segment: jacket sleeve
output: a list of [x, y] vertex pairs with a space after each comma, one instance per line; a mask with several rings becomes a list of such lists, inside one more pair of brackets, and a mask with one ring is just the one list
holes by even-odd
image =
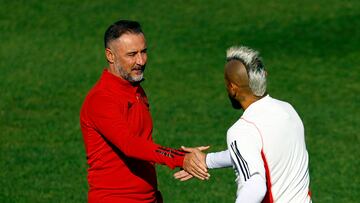
[[140, 138], [132, 134], [129, 128], [129, 124], [126, 119], [124, 109], [119, 103], [116, 103], [112, 97], [101, 93], [92, 95], [89, 99], [88, 116], [98, 132], [105, 139], [116, 147], [127, 156], [142, 160], [154, 162], [160, 164], [166, 165], [172, 169], [176, 167], [182, 167], [185, 153], [182, 151], [162, 146], [157, 144], [152, 141]]

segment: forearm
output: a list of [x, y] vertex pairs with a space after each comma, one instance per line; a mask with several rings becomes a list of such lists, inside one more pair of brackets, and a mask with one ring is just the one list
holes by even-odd
[[223, 151], [211, 153], [208, 153], [206, 157], [206, 163], [207, 167], [211, 169], [228, 167], [232, 166], [231, 158], [230, 154], [228, 150], [225, 150]]
[[181, 167], [183, 164], [184, 153], [178, 150], [161, 146], [148, 139], [148, 136], [141, 137], [130, 129], [130, 125], [126, 119], [125, 113], [120, 109], [124, 109], [118, 104], [114, 103], [112, 98], [104, 97], [93, 99], [89, 109], [88, 115], [89, 119], [89, 125], [105, 139], [107, 143], [111, 144], [115, 148], [121, 151], [125, 155], [129, 157], [138, 159], [167, 165], [171, 168], [177, 167]]
[[250, 203], [258, 203], [262, 202], [267, 190], [266, 187], [266, 182], [262, 176], [258, 174], [254, 174], [250, 179], [248, 179], [238, 192], [237, 196], [236, 203], [241, 203], [245, 202]]
[[162, 146], [157, 144], [152, 141], [144, 140], [140, 138], [130, 136], [125, 139], [112, 139], [118, 149], [123, 152], [126, 156], [142, 160], [149, 161], [160, 164], [166, 165], [171, 168], [179, 167], [183, 167], [183, 161], [185, 153], [179, 150], [167, 147]]

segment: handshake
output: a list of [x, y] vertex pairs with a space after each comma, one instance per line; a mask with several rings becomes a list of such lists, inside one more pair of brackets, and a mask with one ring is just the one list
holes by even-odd
[[190, 148], [182, 146], [181, 149], [188, 153], [185, 154], [185, 155], [183, 163], [183, 169], [175, 173], [174, 174], [174, 178], [179, 180], [181, 181], [185, 181], [195, 177], [201, 180], [208, 180], [210, 176], [208, 172], [208, 168], [206, 164], [206, 154], [201, 151], [203, 151], [207, 150], [211, 146], [203, 146], [194, 148]]

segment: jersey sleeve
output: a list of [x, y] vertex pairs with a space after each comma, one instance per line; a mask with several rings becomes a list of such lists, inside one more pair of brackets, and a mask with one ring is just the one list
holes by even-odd
[[240, 119], [237, 123], [228, 130], [227, 135], [227, 143], [230, 154], [237, 176], [236, 181], [238, 185], [238, 192], [251, 177], [257, 174], [261, 176], [265, 181], [265, 170], [261, 154], [262, 144], [260, 135], [255, 127], [245, 122]]
[[88, 116], [99, 133], [103, 136], [105, 140], [109, 142], [127, 156], [138, 159], [166, 165], [171, 168], [182, 167], [185, 153], [182, 151], [162, 146], [157, 144], [150, 140], [143, 139], [133, 135], [129, 128], [129, 124], [126, 119], [124, 109], [119, 103], [114, 102], [114, 98], [106, 95], [98, 94], [99, 95], [94, 95], [89, 99]]
[[224, 151], [209, 153], [206, 156], [206, 164], [209, 169], [223, 168], [232, 166], [232, 163], [230, 154], [229, 150], [224, 150]]
[[237, 194], [236, 203], [241, 203], [245, 202], [250, 203], [258, 203], [262, 202], [267, 190], [266, 186], [266, 182], [259, 174], [255, 174], [248, 180]]

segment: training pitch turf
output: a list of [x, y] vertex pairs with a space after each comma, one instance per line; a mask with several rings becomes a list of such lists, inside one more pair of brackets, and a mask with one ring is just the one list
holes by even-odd
[[[102, 37], [107, 25], [121, 18], [141, 21], [148, 41], [148, 64], [143, 85], [149, 97], [154, 123], [154, 139], [160, 144], [173, 147], [211, 145], [210, 151], [225, 150], [225, 134], [228, 127], [240, 116], [242, 112], [232, 110], [226, 94], [223, 79], [223, 69], [226, 48], [239, 43], [255, 48], [261, 52], [269, 73], [268, 91], [273, 97], [288, 101], [297, 109], [305, 124], [307, 145], [310, 156], [311, 187], [314, 202], [356, 202], [360, 200], [359, 154], [360, 52], [360, 1], [355, 0], [343, 1], [334, 0], [304, 1], [266, 1], [262, 0], [246, 1], [118, 1], [16, 1], [0, 1], [0, 202], [85, 202], [87, 189], [86, 174], [86, 160], [79, 122], [79, 110], [85, 95], [98, 78], [106, 64], [104, 57]], [[233, 202], [235, 198], [235, 177], [232, 169], [211, 170], [211, 180], [206, 182], [197, 181], [179, 182], [172, 178], [172, 171], [163, 166], [158, 166], [159, 187], [167, 203], [202, 202]]]

